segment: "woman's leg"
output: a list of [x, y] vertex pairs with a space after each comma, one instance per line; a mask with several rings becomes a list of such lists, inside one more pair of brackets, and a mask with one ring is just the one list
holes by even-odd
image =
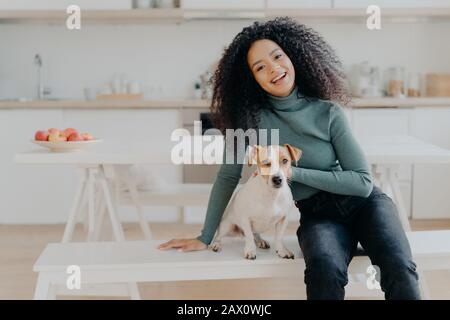
[[306, 285], [307, 297], [308, 300], [325, 299], [340, 300], [344, 299], [345, 293], [344, 287], [348, 282], [347, 271], [348, 265], [352, 258], [357, 245], [357, 240], [351, 233], [348, 227], [338, 222], [328, 219], [324, 219], [309, 217], [306, 219], [302, 219], [301, 224], [297, 231], [298, 240], [304, 256], [306, 267], [304, 280]]
[[420, 295], [416, 265], [413, 261], [410, 246], [398, 216], [397, 208], [392, 200], [377, 187], [374, 187], [374, 189], [355, 217], [354, 229], [359, 241], [370, 258], [373, 265], [377, 265], [380, 268], [381, 278], [380, 286], [385, 293], [385, 299], [420, 299]]

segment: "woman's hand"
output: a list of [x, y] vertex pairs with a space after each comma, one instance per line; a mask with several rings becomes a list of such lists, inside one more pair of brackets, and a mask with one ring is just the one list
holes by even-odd
[[158, 249], [163, 250], [169, 249], [172, 248], [178, 248], [178, 251], [186, 252], [191, 251], [203, 250], [207, 249], [207, 245], [201, 241], [195, 238], [193, 239], [173, 239], [158, 246]]

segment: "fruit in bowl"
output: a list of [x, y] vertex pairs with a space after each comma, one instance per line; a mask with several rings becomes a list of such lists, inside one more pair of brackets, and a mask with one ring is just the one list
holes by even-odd
[[49, 136], [49, 132], [46, 130], [40, 130], [35, 133], [35, 140], [40, 141], [48, 141]]
[[62, 152], [82, 150], [91, 145], [101, 141], [100, 139], [96, 139], [89, 133], [84, 133], [80, 134], [76, 129], [72, 128], [67, 128], [63, 130], [60, 130], [56, 128], [51, 128], [47, 130], [40, 130], [36, 132], [34, 138], [33, 142], [39, 145], [50, 149], [53, 151], [57, 151]]

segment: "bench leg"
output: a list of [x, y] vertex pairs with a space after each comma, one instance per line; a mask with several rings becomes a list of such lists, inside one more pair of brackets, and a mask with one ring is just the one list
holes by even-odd
[[140, 294], [139, 291], [137, 284], [138, 283], [128, 283], [128, 287], [129, 295], [132, 301], [133, 300], [141, 300]]
[[47, 300], [50, 298], [54, 298], [54, 292], [50, 292], [55, 289], [50, 287], [52, 287], [51, 283], [47, 277], [47, 276], [41, 273], [39, 273], [37, 282], [34, 294], [34, 300]]

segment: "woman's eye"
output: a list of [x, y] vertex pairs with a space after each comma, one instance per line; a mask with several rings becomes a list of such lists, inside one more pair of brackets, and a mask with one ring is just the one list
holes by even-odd
[[282, 54], [278, 54], [275, 56], [275, 60], [277, 60], [282, 57]]
[[265, 67], [263, 66], [258, 66], [256, 69], [257, 72], [263, 69]]
[[289, 163], [288, 162], [288, 160], [287, 159], [283, 159], [282, 163], [285, 164]]

